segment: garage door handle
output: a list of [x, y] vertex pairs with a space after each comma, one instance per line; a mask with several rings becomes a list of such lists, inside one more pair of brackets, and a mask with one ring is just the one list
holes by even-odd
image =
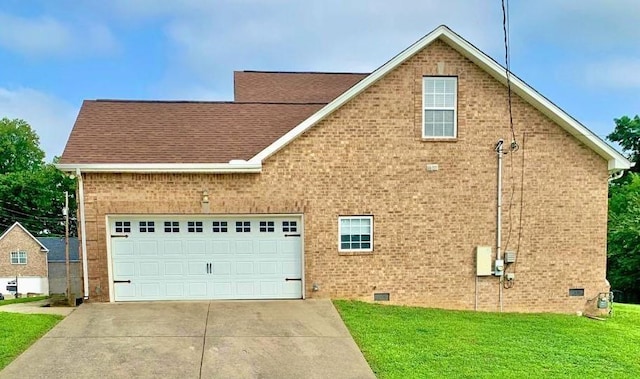
[[301, 278], [286, 278], [285, 281], [300, 281], [303, 279]]
[[111, 238], [127, 238], [130, 236], [126, 235], [111, 235]]
[[112, 282], [117, 283], [131, 283], [131, 280], [115, 280]]
[[288, 237], [301, 237], [301, 234], [286, 234], [283, 236]]

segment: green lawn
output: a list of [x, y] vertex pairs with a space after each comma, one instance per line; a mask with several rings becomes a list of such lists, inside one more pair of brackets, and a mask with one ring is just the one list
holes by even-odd
[[48, 296], [37, 296], [35, 297], [25, 297], [10, 299], [0, 300], [0, 306], [17, 303], [22, 303], [38, 301], [43, 300], [48, 298]]
[[14, 359], [61, 320], [64, 317], [56, 315], [34, 314], [22, 314], [16, 313], [0, 312], [0, 370], [10, 363]]
[[425, 378], [434, 377], [497, 378], [594, 378], [598, 377], [615, 378], [640, 377], [640, 305], [615, 304], [613, 317], [604, 322], [570, 315], [542, 314], [487, 313], [463, 311], [453, 311], [394, 306], [339, 300], [333, 302], [373, 370], [379, 378]]

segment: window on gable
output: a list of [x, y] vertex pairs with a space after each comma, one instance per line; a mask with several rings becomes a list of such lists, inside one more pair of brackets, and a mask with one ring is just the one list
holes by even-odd
[[340, 240], [339, 245], [339, 251], [350, 252], [369, 252], [373, 251], [373, 216], [341, 216], [339, 219], [339, 236]]
[[23, 251], [14, 251], [10, 253], [10, 258], [11, 264], [17, 265], [18, 264], [27, 264], [27, 253]]
[[457, 131], [457, 77], [423, 77], [423, 127], [422, 134], [423, 138], [452, 138], [456, 137]]

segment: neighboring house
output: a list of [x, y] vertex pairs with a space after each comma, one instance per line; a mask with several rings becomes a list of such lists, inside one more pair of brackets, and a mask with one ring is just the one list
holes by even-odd
[[23, 294], [32, 293], [49, 295], [47, 257], [48, 249], [17, 221], [0, 236], [0, 291], [4, 294], [10, 293], [6, 288], [8, 282], [13, 281], [17, 279], [18, 287], [18, 293]]
[[[64, 237], [40, 237], [36, 238], [48, 249], [48, 270], [49, 292], [52, 294], [66, 294], [67, 281], [66, 262], [66, 246]], [[82, 269], [79, 257], [79, 245], [77, 237], [71, 237], [69, 240], [69, 256], [71, 284], [71, 293], [82, 297]]]
[[[442, 25], [370, 74], [250, 72], [235, 72], [235, 102], [133, 101], [101, 100], [84, 102], [58, 167], [79, 177], [79, 199], [86, 297], [92, 301], [135, 301], [140, 300], [345, 298], [445, 308], [537, 312], [576, 312], [609, 286], [606, 280], [607, 188], [609, 175], [631, 167], [627, 159], [517, 77], [512, 76], [514, 128], [519, 150], [512, 153], [505, 71], [499, 64]], [[497, 223], [497, 140], [504, 139], [501, 221]], [[501, 255], [508, 251], [505, 277], [492, 276], [499, 230]]]

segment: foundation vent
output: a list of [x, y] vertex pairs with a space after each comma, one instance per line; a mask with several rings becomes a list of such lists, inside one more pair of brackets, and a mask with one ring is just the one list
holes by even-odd
[[390, 294], [388, 293], [374, 293], [374, 301], [389, 301], [390, 299]]

